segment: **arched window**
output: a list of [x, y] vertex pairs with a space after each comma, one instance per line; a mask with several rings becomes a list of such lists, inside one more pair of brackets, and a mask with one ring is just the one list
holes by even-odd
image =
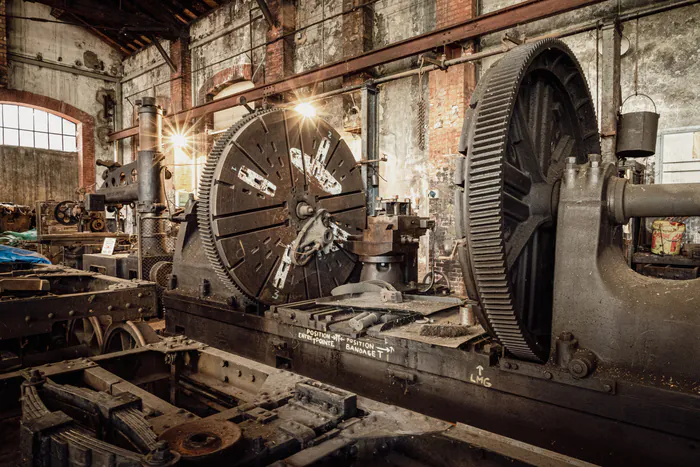
[[[217, 134], [225, 131], [243, 117], [249, 113], [245, 107], [241, 106], [237, 106], [214, 113], [213, 120], [213, 130], [210, 134]], [[214, 96], [213, 100], [218, 100], [254, 87], [254, 83], [250, 81], [241, 81], [230, 85], [219, 92]], [[250, 103], [251, 107], [255, 108], [255, 103]]]
[[77, 127], [75, 123], [52, 113], [30, 107], [11, 104], [0, 104], [0, 144], [8, 146], [18, 146], [69, 152], [77, 152], [76, 138], [77, 134]]

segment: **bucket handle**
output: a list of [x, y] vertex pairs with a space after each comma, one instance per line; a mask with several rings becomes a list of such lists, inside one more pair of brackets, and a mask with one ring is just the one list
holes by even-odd
[[656, 105], [653, 99], [649, 96], [645, 94], [641, 93], [636, 93], [635, 91], [635, 93], [631, 95], [624, 99], [620, 107], [620, 112], [622, 115], [624, 105], [630, 98], [635, 97], [641, 96], [647, 98], [652, 104], [654, 108], [654, 112], [656, 115], [657, 111]]

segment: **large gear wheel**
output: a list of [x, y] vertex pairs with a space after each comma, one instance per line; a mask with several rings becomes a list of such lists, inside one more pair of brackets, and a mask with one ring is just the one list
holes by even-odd
[[[332, 289], [346, 282], [355, 268], [357, 257], [342, 248], [343, 236], [360, 234], [366, 225], [366, 208], [361, 173], [348, 146], [328, 123], [317, 117], [306, 117], [293, 110], [275, 109], [247, 115], [222, 135], [209, 156], [200, 181], [200, 196], [197, 213], [200, 233], [206, 255], [221, 281], [238, 297], [241, 304], [261, 303], [267, 305], [310, 299], [329, 295]], [[336, 239], [330, 251], [316, 253], [312, 260], [302, 266], [293, 265], [290, 259], [291, 247], [298, 234], [316, 211], [325, 210], [330, 213]]]
[[464, 186], [458, 189], [457, 221], [466, 241], [466, 254], [461, 257], [465, 281], [480, 304], [480, 319], [485, 328], [515, 356], [535, 361], [546, 361], [549, 355], [552, 313], [556, 219], [559, 182], [568, 157], [575, 157], [580, 164], [586, 160], [587, 154], [600, 153], [600, 140], [593, 102], [580, 66], [568, 47], [559, 40], [548, 39], [512, 49], [489, 69], [479, 82], [466, 115], [460, 150], [466, 157], [463, 176]]

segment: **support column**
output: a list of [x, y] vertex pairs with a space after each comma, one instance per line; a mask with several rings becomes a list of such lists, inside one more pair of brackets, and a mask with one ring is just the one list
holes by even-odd
[[296, 8], [293, 0], [269, 0], [267, 3], [272, 16], [276, 21], [276, 26], [271, 26], [267, 33], [267, 41], [275, 41], [266, 46], [265, 83], [271, 83], [280, 80], [294, 73], [293, 61], [294, 55], [294, 36], [289, 36], [281, 37], [295, 29], [296, 21]]
[[[436, 258], [429, 258], [429, 266], [434, 259], [436, 271], [448, 277], [454, 291], [460, 294], [466, 294], [457, 256], [451, 258], [456, 240], [454, 226], [456, 221], [452, 179], [458, 152], [458, 146], [465, 112], [470, 98], [476, 84], [476, 69], [474, 63], [465, 63], [448, 68], [447, 71], [436, 70], [429, 74], [429, 93], [430, 97], [428, 135], [429, 153], [429, 187], [434, 197], [428, 195], [429, 215], [436, 220], [434, 235]], [[436, 0], [436, 28], [440, 28], [471, 19], [477, 15], [476, 2], [472, 0]], [[472, 52], [471, 47], [464, 51], [458, 47], [448, 47], [443, 50], [447, 59], [456, 58], [463, 54]]]
[[602, 60], [600, 89], [601, 101], [599, 110], [601, 121], [601, 137], [602, 157], [604, 162], [615, 162], [617, 159], [615, 154], [618, 114], [621, 104], [621, 87], [620, 83], [621, 75], [620, 67], [621, 59], [621, 44], [622, 26], [616, 19], [614, 22], [604, 25], [602, 29]]
[[188, 109], [192, 107], [192, 98], [191, 81], [192, 77], [191, 68], [191, 56], [189, 46], [190, 41], [188, 37], [170, 42], [170, 57], [176, 68], [171, 74], [171, 106], [170, 113], [176, 113]]

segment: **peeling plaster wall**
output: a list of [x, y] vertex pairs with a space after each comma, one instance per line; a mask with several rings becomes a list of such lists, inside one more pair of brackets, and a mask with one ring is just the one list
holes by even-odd
[[268, 26], [255, 0], [235, 1], [225, 5], [193, 23], [190, 29], [191, 42], [193, 103], [201, 105], [199, 91], [206, 81], [222, 70], [238, 65], [250, 65], [256, 81], [264, 76], [264, 67], [260, 67], [265, 55], [266, 34]]
[[[700, 71], [700, 50], [697, 45], [700, 41], [700, 3], [628, 21], [623, 23], [623, 55], [621, 59], [621, 77], [622, 99], [634, 93], [634, 76], [635, 64], [638, 56], [638, 92], [649, 95], [654, 101], [660, 116], [659, 131], [700, 126]], [[556, 29], [564, 28], [614, 16], [619, 11], [623, 14], [630, 10], [667, 2], [648, 0], [623, 0], [619, 6], [617, 0], [611, 0], [597, 5], [512, 29], [507, 33], [528, 37], [535, 37]], [[591, 93], [595, 102], [599, 78], [596, 61], [596, 30], [574, 35], [563, 39], [576, 55], [587, 78]], [[482, 0], [482, 14], [520, 2], [511, 0]], [[651, 104], [643, 98], [631, 98], [624, 107], [624, 111], [652, 110]], [[687, 223], [687, 234], [690, 241], [700, 241], [700, 218], [691, 218]], [[506, 31], [482, 37], [481, 43], [484, 49], [500, 46], [500, 39]], [[481, 72], [485, 70], [499, 58], [493, 57], [481, 62]], [[649, 158], [647, 172], [653, 173], [657, 158]], [[700, 172], [695, 172], [696, 182], [700, 182]]]
[[[13, 60], [13, 54], [63, 65], [81, 70], [105, 73], [117, 77], [121, 72], [121, 55], [108, 45], [82, 28], [73, 26], [53, 23], [45, 23], [8, 18], [8, 48], [10, 64], [9, 77], [9, 88], [25, 91], [63, 101], [95, 117], [95, 159], [113, 159], [113, 149], [106, 139], [106, 135], [112, 130], [112, 123], [103, 118], [103, 106], [100, 95], [106, 91], [116, 93], [116, 83], [19, 62]], [[50, 14], [50, 8], [44, 5], [15, 0], [8, 3], [8, 15], [37, 17], [55, 20]], [[77, 162], [74, 167], [77, 173]]]
[[[700, 39], [700, 5], [696, 4], [638, 19], [639, 33], [639, 90], [653, 98], [661, 115], [659, 129], [677, 128], [700, 125], [700, 118], [697, 111], [700, 106], [700, 80], [694, 78], [700, 75], [700, 64], [698, 46]], [[535, 37], [554, 30], [611, 17], [618, 12], [618, 0], [612, 0], [562, 15], [483, 37], [481, 41], [484, 50], [499, 45], [504, 33]], [[573, 50], [580, 62], [588, 81], [591, 93], [595, 98], [598, 75], [596, 68], [596, 31], [589, 31], [571, 36], [563, 39]], [[635, 48], [637, 39], [637, 19], [623, 23], [623, 34], [629, 41], [629, 51], [623, 55], [621, 63], [622, 73], [621, 85], [623, 98], [634, 93]], [[623, 13], [633, 9], [667, 2], [648, 0], [623, 0], [619, 9]], [[482, 0], [482, 14], [521, 2], [511, 0]], [[648, 109], [643, 99], [636, 103], [630, 100], [629, 110]], [[493, 57], [482, 61], [482, 71], [499, 58]]]
[[[123, 62], [124, 75], [122, 79], [121, 128], [126, 128], [137, 124], [137, 109], [135, 101], [143, 97], [155, 97], [158, 103], [167, 109], [170, 104], [170, 69], [154, 45], [145, 49], [126, 58]], [[123, 162], [127, 163], [134, 160], [135, 138], [120, 141], [120, 148], [123, 153]], [[161, 44], [166, 52], [170, 53], [169, 41], [162, 41]]]
[[77, 153], [70, 153], [31, 148], [4, 146], [0, 146], [0, 181], [0, 201], [9, 201], [19, 204], [35, 206], [36, 202], [50, 199], [59, 200], [74, 199], [76, 189], [78, 188]]

